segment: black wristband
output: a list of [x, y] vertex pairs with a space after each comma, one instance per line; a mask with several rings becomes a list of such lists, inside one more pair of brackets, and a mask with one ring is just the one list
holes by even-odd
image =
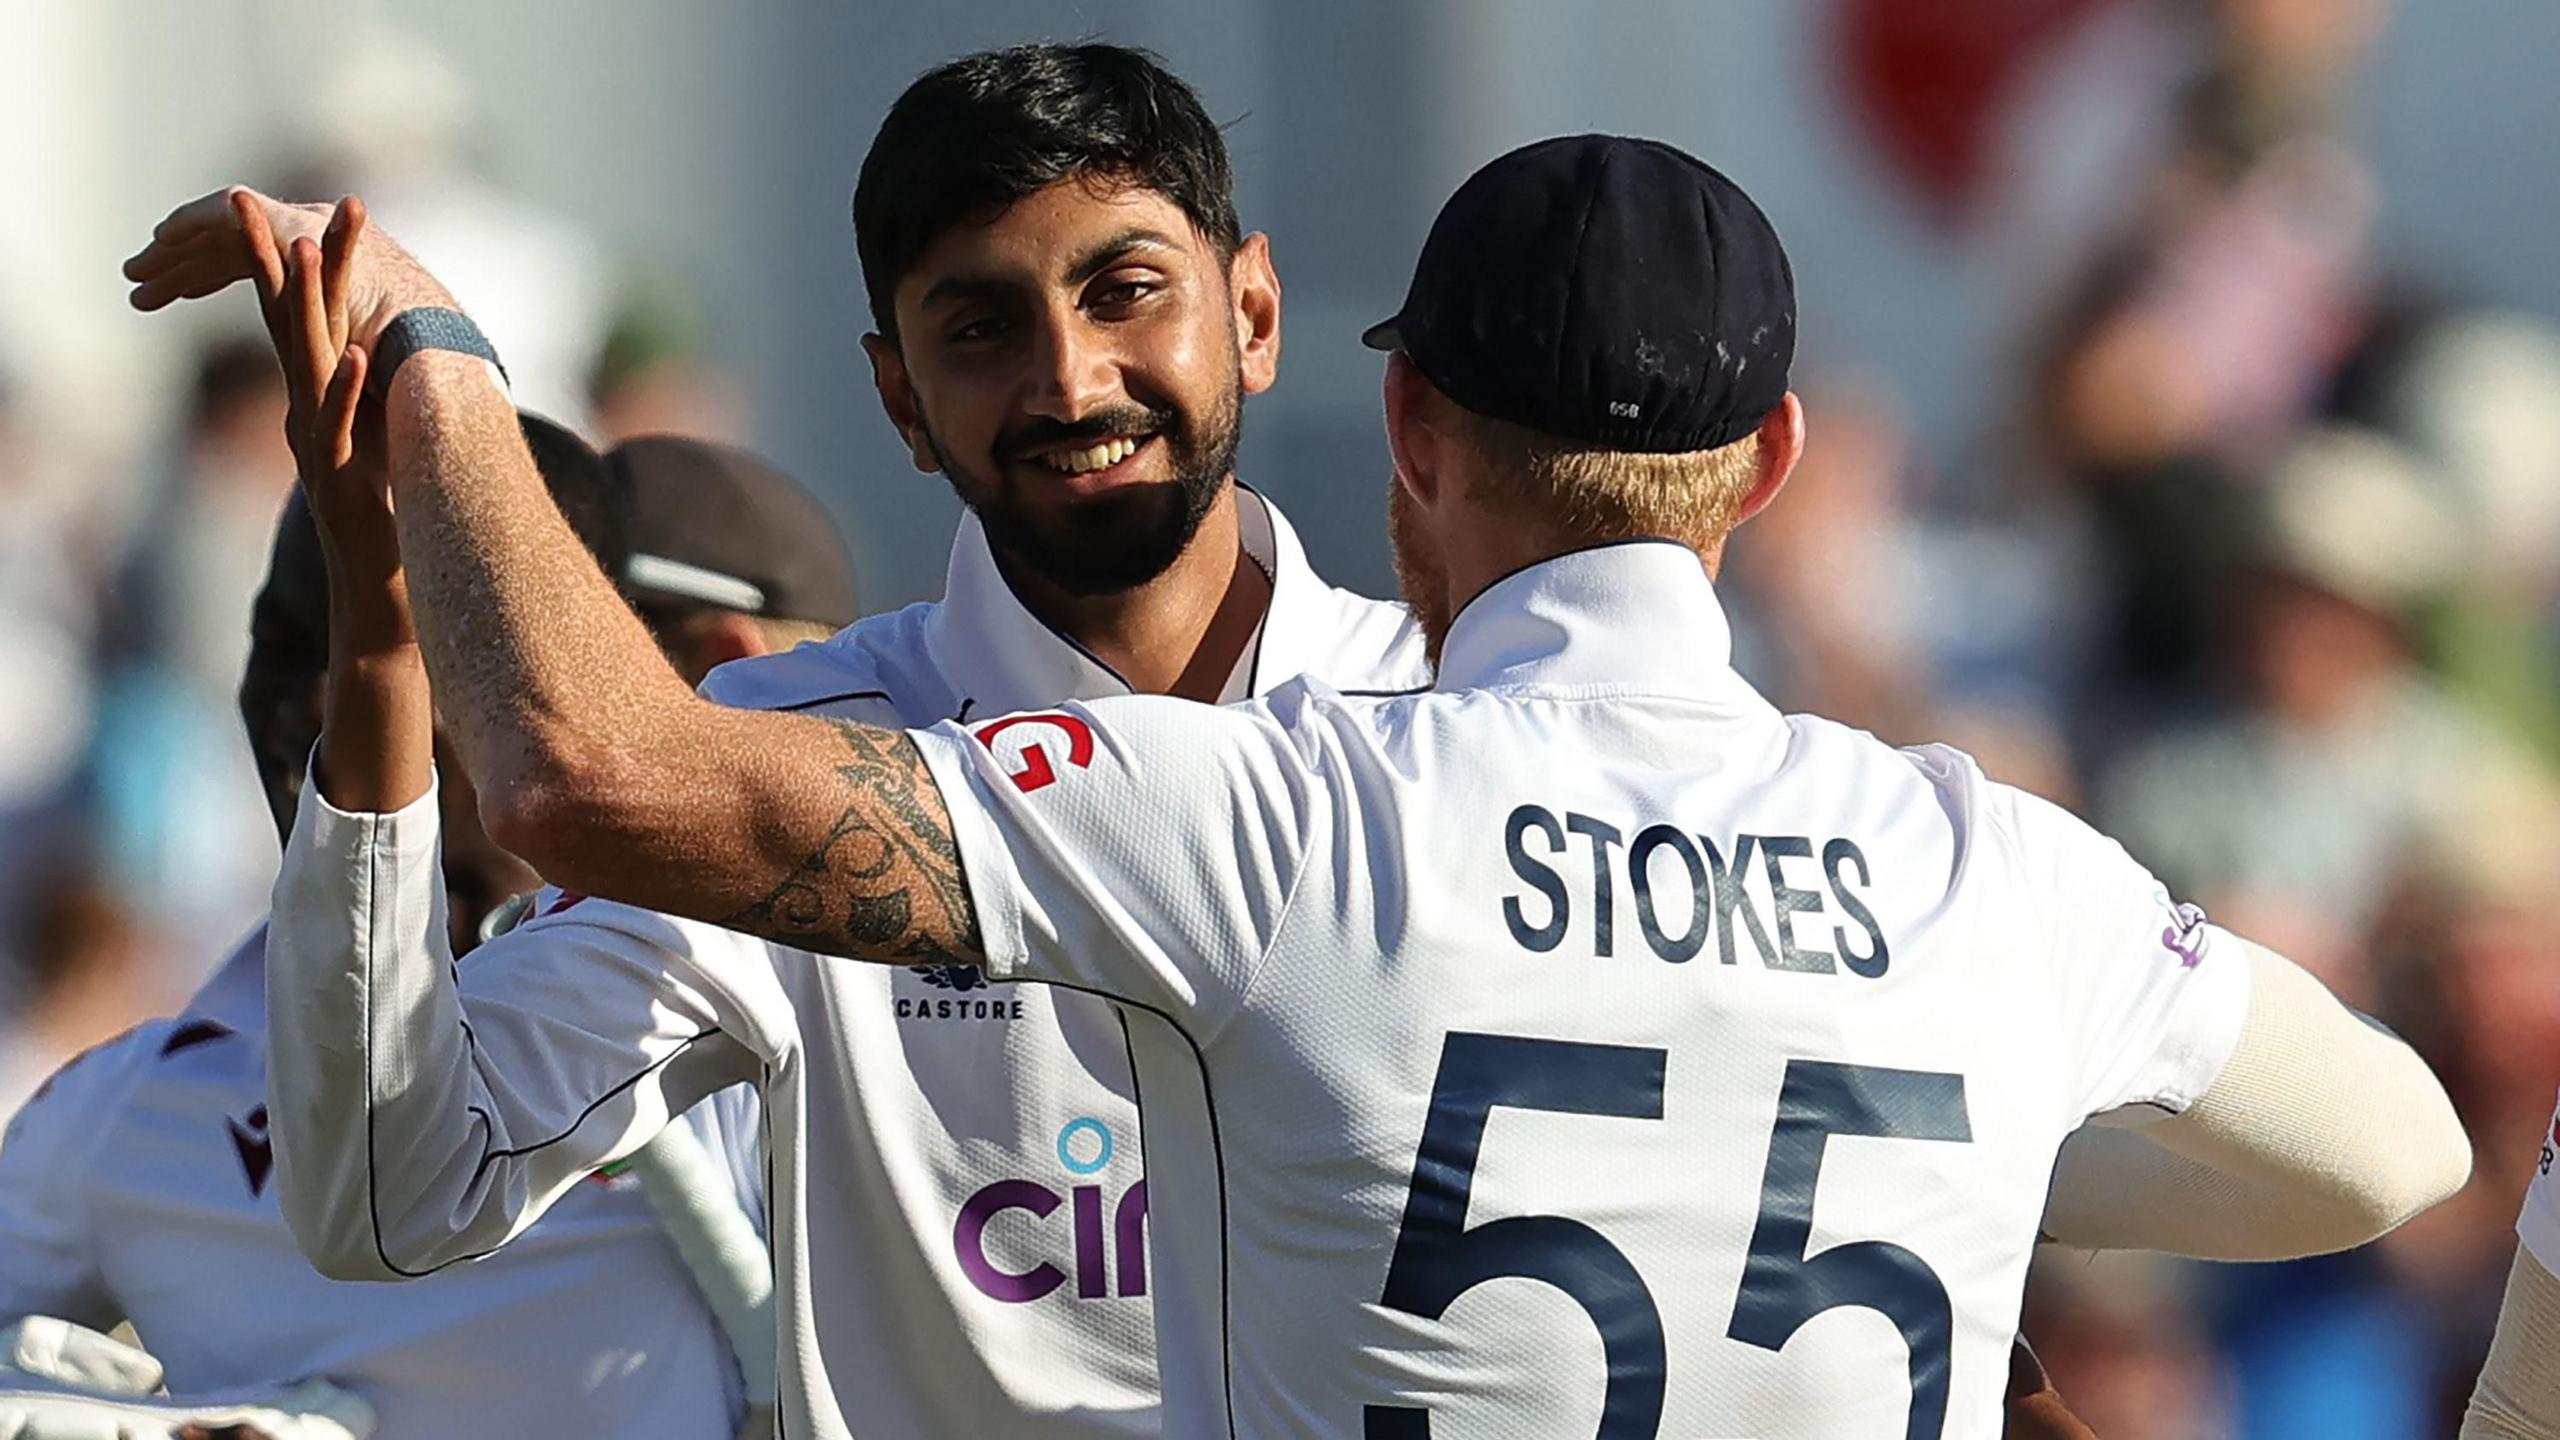
[[377, 398], [385, 396], [400, 366], [419, 351], [440, 350], [475, 356], [496, 368], [503, 382], [507, 375], [492, 345], [474, 322], [461, 312], [443, 307], [417, 307], [402, 312], [383, 329], [369, 361], [366, 390]]

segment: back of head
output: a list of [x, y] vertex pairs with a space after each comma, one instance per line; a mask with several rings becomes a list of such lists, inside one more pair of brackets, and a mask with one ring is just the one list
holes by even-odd
[[1231, 253], [1242, 236], [1232, 201], [1230, 167], [1222, 137], [1193, 90], [1144, 50], [1099, 43], [1025, 45], [967, 55], [923, 74], [892, 105], [862, 164], [853, 206], [857, 245], [876, 326], [894, 342], [897, 335], [893, 298], [897, 285], [935, 240], [953, 225], [990, 218], [1027, 195], [1072, 176], [1151, 189], [1172, 201], [1204, 235]]
[[[281, 514], [266, 576], [251, 613], [251, 650], [238, 698], [261, 783], [280, 833], [289, 833], [309, 754], [321, 728], [320, 691], [327, 664], [329, 576], [319, 533], [302, 494], [296, 489]], [[528, 445], [553, 499], [583, 543], [610, 572], [622, 565], [621, 519], [602, 458], [573, 433], [540, 417], [525, 415], [522, 423]]]
[[1457, 190], [1434, 223], [1401, 310], [1364, 336], [1371, 347], [1401, 352], [1436, 394], [1435, 425], [1457, 440], [1479, 503], [1564, 548], [1635, 536], [1661, 536], [1710, 552], [1735, 523], [1762, 469], [1761, 429], [1786, 401], [1796, 325], [1792, 268], [1769, 220], [1737, 184], [1688, 154], [1657, 141], [1588, 134], [1530, 144], [1488, 163]]
[[1534, 530], [1547, 548], [1563, 551], [1641, 535], [1670, 539], [1706, 553], [1734, 529], [1761, 470], [1762, 442], [1757, 432], [1709, 449], [1669, 453], [1630, 451], [1564, 438], [1473, 412], [1451, 401], [1441, 413], [1468, 456], [1474, 498], [1480, 505]]
[[[612, 574], [627, 600], [649, 625], [678, 668], [696, 680], [718, 662], [826, 636], [857, 618], [859, 612], [852, 560], [833, 520], [808, 491], [780, 469], [739, 447], [678, 436], [644, 436], [616, 445], [604, 459], [622, 513], [625, 560]], [[753, 634], [720, 637], [705, 625], [732, 632], [742, 622]]]

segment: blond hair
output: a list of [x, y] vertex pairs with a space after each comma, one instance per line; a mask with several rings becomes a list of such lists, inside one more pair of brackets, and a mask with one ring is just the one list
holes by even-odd
[[823, 622], [769, 617], [752, 617], [755, 627], [772, 650], [783, 651], [805, 642], [826, 641], [840, 628]]
[[1586, 545], [1635, 536], [1659, 536], [1708, 551], [1739, 522], [1741, 507], [1758, 479], [1762, 446], [1757, 432], [1714, 449], [1679, 453], [1613, 451], [1561, 439], [1451, 405], [1459, 440], [1475, 459], [1473, 487], [1478, 503], [1537, 527], [1551, 540]]

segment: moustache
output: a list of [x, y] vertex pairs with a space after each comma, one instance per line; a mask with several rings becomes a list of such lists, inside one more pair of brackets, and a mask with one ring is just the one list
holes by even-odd
[[1133, 404], [1100, 410], [1072, 423], [1045, 418], [1030, 420], [1001, 432], [994, 447], [997, 454], [1011, 460], [1026, 460], [1041, 451], [1067, 446], [1087, 446], [1119, 439], [1139, 440], [1174, 428], [1180, 416], [1175, 411]]

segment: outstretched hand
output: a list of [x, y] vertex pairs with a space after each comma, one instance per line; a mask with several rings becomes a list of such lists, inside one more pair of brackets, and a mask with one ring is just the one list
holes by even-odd
[[288, 434], [304, 492], [342, 587], [376, 592], [395, 578], [399, 562], [379, 404], [364, 404], [369, 348], [351, 339], [349, 300], [354, 255], [368, 228], [362, 203], [350, 196], [333, 210], [319, 241], [298, 235], [279, 250], [275, 236], [253, 203], [239, 201], [243, 231], [264, 315], [284, 373], [288, 399]]
[[358, 653], [401, 650], [417, 643], [402, 579], [379, 406], [363, 402], [373, 337], [404, 306], [448, 303], [439, 286], [367, 222], [363, 202], [352, 195], [334, 205], [289, 205], [235, 186], [175, 209], [124, 271], [136, 280], [132, 303], [144, 311], [203, 296], [248, 278], [284, 374], [285, 434], [327, 557], [340, 648]]
[[391, 239], [376, 229], [339, 230], [339, 220], [348, 205], [290, 204], [236, 185], [201, 197], [174, 210], [155, 227], [150, 242], [123, 264], [123, 275], [136, 284], [129, 301], [140, 311], [157, 311], [178, 300], [208, 297], [242, 280], [276, 281], [259, 252], [288, 257], [295, 244], [308, 238], [326, 249], [333, 234], [338, 237], [342, 297], [349, 320], [348, 337], [369, 347], [385, 325], [404, 310], [418, 306], [451, 306], [451, 295]]

